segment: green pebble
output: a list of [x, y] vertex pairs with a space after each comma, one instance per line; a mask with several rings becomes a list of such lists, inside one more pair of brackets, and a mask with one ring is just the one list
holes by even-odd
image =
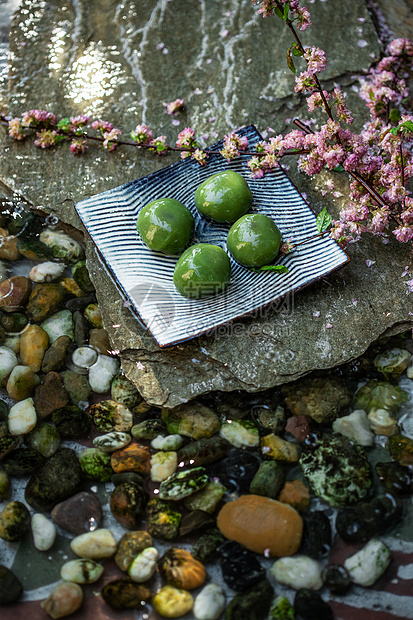
[[250, 485], [250, 493], [253, 494], [268, 497], [275, 499], [277, 498], [285, 482], [285, 473], [281, 464], [276, 461], [266, 461], [261, 464]]
[[97, 448], [87, 448], [79, 455], [79, 460], [82, 471], [85, 477], [94, 480], [102, 482], [109, 482], [113, 473], [111, 466], [111, 455]]
[[146, 508], [147, 530], [154, 538], [158, 538], [162, 540], [173, 540], [179, 535], [179, 528], [182, 517], [181, 513], [177, 510], [168, 502], [164, 502], [157, 499], [150, 499]]
[[208, 475], [206, 471], [203, 467], [196, 467], [198, 468], [193, 468], [173, 474], [161, 483], [159, 487], [159, 498], [162, 500], [169, 500], [178, 501], [187, 497], [200, 490], [206, 486], [208, 482]]
[[47, 423], [41, 423], [34, 427], [36, 428], [24, 437], [25, 444], [30, 448], [39, 452], [43, 457], [49, 457], [56, 452], [60, 444], [60, 435], [58, 430], [53, 424]]
[[30, 529], [31, 523], [30, 513], [26, 506], [21, 502], [17, 501], [11, 501], [3, 509], [0, 515], [0, 538], [8, 542], [17, 542], [26, 536]]

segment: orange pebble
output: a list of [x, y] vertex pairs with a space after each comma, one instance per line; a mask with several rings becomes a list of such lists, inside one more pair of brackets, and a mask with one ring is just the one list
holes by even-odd
[[148, 447], [133, 443], [125, 447], [112, 453], [111, 458], [111, 464], [112, 468], [115, 473], [130, 472], [134, 472], [140, 474], [148, 474], [150, 471], [150, 452]]
[[283, 503], [290, 505], [298, 511], [304, 511], [308, 509], [310, 502], [309, 488], [300, 480], [294, 480], [286, 482], [278, 497], [278, 500]]

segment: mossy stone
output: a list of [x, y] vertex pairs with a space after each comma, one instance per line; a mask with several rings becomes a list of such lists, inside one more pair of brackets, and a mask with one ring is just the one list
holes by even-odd
[[142, 514], [146, 501], [146, 495], [141, 486], [132, 482], [126, 482], [116, 486], [112, 493], [110, 500], [110, 509], [115, 519], [125, 527], [129, 529], [136, 529], [141, 522]]
[[147, 532], [143, 530], [138, 530], [125, 533], [120, 540], [118, 544], [118, 548], [114, 558], [115, 561], [120, 570], [127, 572], [134, 559], [145, 549], [153, 546], [152, 536]]
[[269, 582], [265, 579], [257, 583], [242, 593], [238, 594], [232, 599], [227, 608], [225, 614], [225, 620], [262, 620], [266, 619], [274, 596], [274, 591]]
[[85, 261], [79, 261], [73, 266], [72, 271], [73, 277], [75, 281], [80, 288], [86, 292], [92, 292], [95, 290], [92, 282], [90, 278], [88, 269]]
[[102, 597], [108, 606], [116, 610], [121, 610], [137, 608], [141, 606], [142, 601], [149, 601], [152, 595], [150, 589], [144, 585], [136, 583], [128, 579], [117, 579], [112, 581], [111, 581], [104, 586], [101, 592]]
[[158, 538], [162, 540], [173, 540], [178, 536], [180, 523], [182, 518], [181, 513], [172, 505], [168, 502], [164, 502], [157, 499], [151, 499], [148, 503], [146, 509], [147, 527], [148, 531], [154, 538]]
[[16, 542], [22, 539], [30, 531], [31, 520], [30, 513], [26, 506], [21, 501], [11, 501], [3, 509], [0, 515], [0, 538], [8, 542]]
[[86, 412], [75, 406], [67, 406], [52, 413], [52, 422], [56, 427], [61, 437], [67, 439], [72, 439], [87, 438], [91, 432], [92, 426], [92, 421], [90, 417]]
[[218, 529], [213, 528], [199, 538], [194, 545], [192, 552], [193, 557], [203, 563], [203, 564], [208, 563], [214, 560], [218, 549], [225, 541], [225, 539]]
[[39, 452], [43, 457], [49, 457], [56, 452], [60, 444], [60, 435], [58, 429], [53, 424], [47, 423], [41, 423], [36, 426], [34, 430], [27, 434], [24, 438], [25, 444], [30, 448]]
[[19, 312], [13, 312], [7, 315], [3, 315], [1, 319], [1, 324], [8, 332], [17, 333], [21, 332], [28, 323], [28, 318], [23, 314]]
[[102, 482], [108, 482], [111, 478], [112, 474], [111, 461], [111, 455], [97, 448], [86, 448], [79, 456], [79, 462], [83, 473], [86, 478]]
[[285, 473], [281, 464], [276, 461], [266, 461], [261, 464], [252, 481], [249, 489], [250, 493], [263, 496], [269, 497], [273, 499], [277, 498], [285, 481]]
[[29, 448], [18, 447], [5, 457], [2, 462], [2, 466], [4, 470], [9, 475], [17, 477], [24, 477], [33, 474], [45, 461], [44, 457], [36, 450]]

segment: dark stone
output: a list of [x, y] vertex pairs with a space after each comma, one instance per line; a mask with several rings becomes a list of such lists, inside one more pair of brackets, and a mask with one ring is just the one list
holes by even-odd
[[61, 370], [65, 364], [65, 360], [72, 342], [69, 336], [63, 335], [56, 339], [47, 350], [42, 362], [42, 372], [47, 373]]
[[70, 401], [74, 406], [78, 406], [79, 402], [87, 402], [92, 392], [92, 391], [86, 376], [80, 374], [71, 370], [67, 370], [60, 373], [63, 380], [64, 386], [69, 396]]
[[232, 445], [225, 439], [215, 435], [210, 438], [204, 438], [196, 441], [192, 441], [178, 451], [178, 462], [197, 467], [218, 461], [225, 457]]
[[263, 434], [274, 433], [278, 435], [282, 434], [285, 428], [286, 420], [284, 409], [280, 407], [273, 408], [272, 406], [264, 405], [255, 405], [251, 411], [251, 415], [259, 430]]
[[296, 620], [334, 620], [334, 616], [331, 607], [321, 598], [319, 594], [311, 590], [305, 589], [297, 590], [294, 601], [294, 610], [296, 614]]
[[286, 405], [293, 415], [304, 415], [309, 417], [318, 423], [326, 423], [334, 421], [336, 418], [346, 414], [352, 399], [352, 395], [345, 381], [338, 377], [328, 375], [321, 377], [307, 377], [296, 382], [284, 385], [281, 390], [285, 400]]
[[144, 485], [144, 479], [138, 473], [134, 472], [123, 472], [121, 473], [114, 474], [111, 476], [111, 480], [115, 486], [117, 486], [123, 483], [130, 482], [142, 486]]
[[132, 482], [127, 482], [116, 486], [112, 493], [110, 500], [110, 507], [112, 514], [118, 522], [128, 529], [136, 529], [141, 522], [142, 518], [142, 514], [146, 501], [146, 496], [141, 486]]
[[324, 585], [329, 589], [332, 594], [343, 595], [347, 593], [351, 586], [351, 581], [350, 576], [348, 572], [343, 565], [336, 564], [331, 564], [323, 573]]
[[301, 415], [293, 415], [288, 418], [287, 423], [285, 428], [286, 432], [292, 434], [300, 443], [304, 442], [311, 431], [310, 425], [307, 416]]
[[178, 536], [180, 523], [182, 518], [181, 513], [171, 503], [152, 498], [148, 503], [146, 509], [147, 530], [154, 537], [163, 540], [173, 540]]
[[5, 316], [4, 314], [1, 320], [1, 324], [8, 332], [17, 333], [21, 332], [28, 323], [28, 318], [24, 314], [17, 312], [13, 312]]
[[413, 476], [410, 469], [395, 462], [380, 462], [375, 464], [375, 469], [380, 483], [384, 488], [385, 490], [394, 495], [402, 496], [409, 496], [413, 491]]
[[17, 247], [20, 253], [21, 254], [30, 260], [37, 261], [45, 261], [51, 258], [52, 254], [48, 247], [37, 239], [28, 237], [28, 238], [18, 240]]
[[[5, 433], [0, 435], [0, 460], [2, 459], [16, 448], [20, 444], [20, 439], [7, 433]], [[7, 430], [7, 422], [4, 422], [5, 426]]]
[[53, 371], [46, 374], [46, 375], [42, 384], [36, 387], [34, 399], [34, 403], [37, 415], [41, 418], [45, 418], [52, 414], [53, 412], [66, 406], [69, 402], [69, 396], [64, 386], [63, 381], [59, 374]]
[[80, 347], [88, 343], [89, 339], [89, 331], [90, 331], [88, 322], [80, 311], [76, 310], [73, 314], [74, 332], [74, 339], [77, 346]]
[[21, 595], [23, 589], [20, 582], [11, 570], [4, 566], [0, 564], [0, 605], [5, 605], [10, 604], [18, 600]]
[[88, 532], [101, 526], [102, 520], [102, 508], [99, 500], [94, 494], [82, 491], [63, 501], [55, 505], [51, 512], [51, 517], [55, 523], [64, 529], [77, 535]]
[[30, 513], [25, 504], [19, 501], [12, 501], [5, 505], [0, 515], [0, 538], [8, 542], [17, 542], [24, 538], [29, 531], [30, 531], [31, 519]]
[[83, 297], [78, 298], [74, 298], [67, 301], [65, 305], [66, 308], [72, 311], [79, 310], [83, 310], [91, 303], [96, 302], [96, 297], [95, 293], [91, 293]]
[[11, 213], [7, 223], [7, 229], [11, 235], [21, 236], [23, 232], [31, 232], [33, 226], [35, 222], [35, 217], [33, 213], [27, 208], [26, 209], [21, 202], [18, 209], [16, 209]]
[[86, 265], [85, 261], [80, 261], [74, 266], [73, 270], [73, 277], [75, 281], [81, 289], [87, 292], [94, 292], [94, 286], [90, 279], [89, 273]]
[[268, 580], [265, 579], [255, 584], [252, 587], [241, 594], [236, 595], [231, 601], [228, 606], [225, 613], [225, 620], [265, 620], [269, 612], [272, 600], [274, 595], [274, 591]]
[[226, 393], [219, 391], [205, 397], [204, 400], [208, 400], [212, 409], [218, 414], [227, 418], [228, 419], [241, 419], [245, 417], [249, 414], [251, 407], [251, 402], [246, 396], [244, 390], [237, 390]]
[[179, 536], [183, 537], [193, 532], [206, 529], [212, 527], [216, 526], [216, 519], [210, 514], [204, 511], [200, 510], [195, 510], [185, 515], [182, 519], [179, 530]]
[[159, 435], [163, 435], [166, 431], [165, 426], [160, 420], [156, 419], [147, 419], [144, 421], [134, 425], [131, 430], [131, 433], [134, 438], [138, 440], [151, 440]]
[[58, 430], [61, 437], [67, 439], [87, 438], [91, 432], [92, 426], [92, 422], [90, 416], [76, 406], [67, 406], [52, 413], [52, 421]]
[[4, 470], [9, 475], [17, 477], [22, 477], [31, 475], [42, 466], [45, 461], [44, 457], [36, 450], [29, 448], [17, 448], [2, 460], [2, 466]]
[[3, 280], [0, 284], [0, 309], [8, 313], [14, 313], [23, 308], [30, 294], [32, 287], [32, 283], [30, 279], [24, 276], [13, 276], [9, 279]]
[[114, 559], [120, 570], [127, 572], [134, 559], [146, 548], [153, 546], [153, 542], [149, 533], [143, 530], [137, 531], [126, 532], [119, 541], [117, 550]]
[[403, 466], [409, 466], [413, 465], [413, 440], [409, 437], [399, 435], [390, 436], [387, 443], [387, 447], [393, 459]]
[[0, 422], [8, 419], [9, 407], [7, 403], [3, 400], [0, 399]]
[[326, 556], [331, 549], [332, 535], [330, 521], [327, 515], [322, 511], [312, 511], [307, 514], [303, 515], [303, 543], [300, 552], [313, 558], [318, 559]]
[[258, 457], [251, 453], [243, 450], [235, 450], [230, 452], [225, 460], [219, 463], [213, 465], [208, 468], [211, 477], [218, 477], [220, 483], [224, 485], [229, 492], [236, 491], [242, 493], [248, 493], [251, 482], [260, 466], [260, 461]]
[[253, 494], [269, 497], [273, 499], [277, 498], [285, 482], [285, 473], [282, 465], [276, 461], [266, 461], [261, 464], [250, 485], [249, 491]]
[[375, 498], [369, 502], [364, 502], [353, 507], [343, 509], [338, 512], [336, 520], [336, 527], [338, 535], [345, 541], [351, 543], [365, 542], [395, 525], [402, 519], [403, 511], [403, 505], [390, 494]]
[[64, 296], [59, 286], [53, 283], [48, 283], [44, 284], [38, 284], [31, 293], [26, 308], [31, 319], [36, 322], [41, 322], [58, 311], [63, 305]]
[[150, 589], [143, 585], [135, 583], [127, 579], [116, 579], [105, 585], [101, 592], [103, 598], [107, 605], [114, 609], [119, 610], [130, 609], [141, 606], [141, 601], [148, 601], [152, 596]]
[[200, 537], [195, 543], [192, 550], [193, 557], [203, 563], [203, 564], [208, 563], [214, 560], [220, 547], [224, 543], [225, 539], [218, 529], [212, 529]]
[[28, 481], [25, 492], [25, 498], [31, 507], [42, 512], [51, 510], [55, 505], [74, 494], [78, 489], [82, 481], [82, 473], [78, 458], [75, 452], [68, 448], [60, 448]]
[[242, 592], [265, 577], [265, 569], [260, 563], [256, 555], [246, 549], [241, 545], [234, 541], [227, 541], [219, 548], [219, 560], [221, 567], [223, 578], [228, 587], [238, 592]]

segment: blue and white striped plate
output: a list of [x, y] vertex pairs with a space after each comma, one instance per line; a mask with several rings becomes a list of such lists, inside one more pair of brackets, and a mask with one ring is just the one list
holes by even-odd
[[[258, 180], [251, 179], [247, 166], [248, 156], [243, 156], [228, 163], [221, 156], [210, 156], [206, 167], [188, 158], [149, 175], [80, 202], [75, 206], [79, 215], [121, 290], [161, 347], [167, 346], [196, 337], [242, 316], [256, 311], [273, 302], [279, 302], [285, 296], [322, 277], [345, 264], [349, 259], [336, 243], [326, 236], [312, 240], [280, 260], [290, 270], [286, 275], [269, 272], [255, 273], [237, 264], [230, 255], [232, 275], [230, 284], [224, 293], [199, 300], [190, 300], [183, 297], [176, 291], [172, 279], [177, 257], [167, 257], [160, 253], [149, 250], [142, 242], [135, 228], [139, 210], [150, 201], [164, 197], [174, 198], [186, 205], [195, 218], [195, 243], [213, 243], [226, 249], [226, 239], [229, 226], [208, 222], [199, 215], [194, 205], [194, 193], [198, 186], [213, 173], [228, 169], [235, 170], [246, 178], [254, 199], [253, 211], [263, 213], [273, 218], [280, 230], [284, 241], [290, 239], [296, 243], [317, 234], [315, 215], [282, 169], [278, 169]], [[251, 146], [262, 138], [254, 126], [249, 126], [237, 132], [247, 136]], [[221, 148], [221, 141], [213, 147]]]

